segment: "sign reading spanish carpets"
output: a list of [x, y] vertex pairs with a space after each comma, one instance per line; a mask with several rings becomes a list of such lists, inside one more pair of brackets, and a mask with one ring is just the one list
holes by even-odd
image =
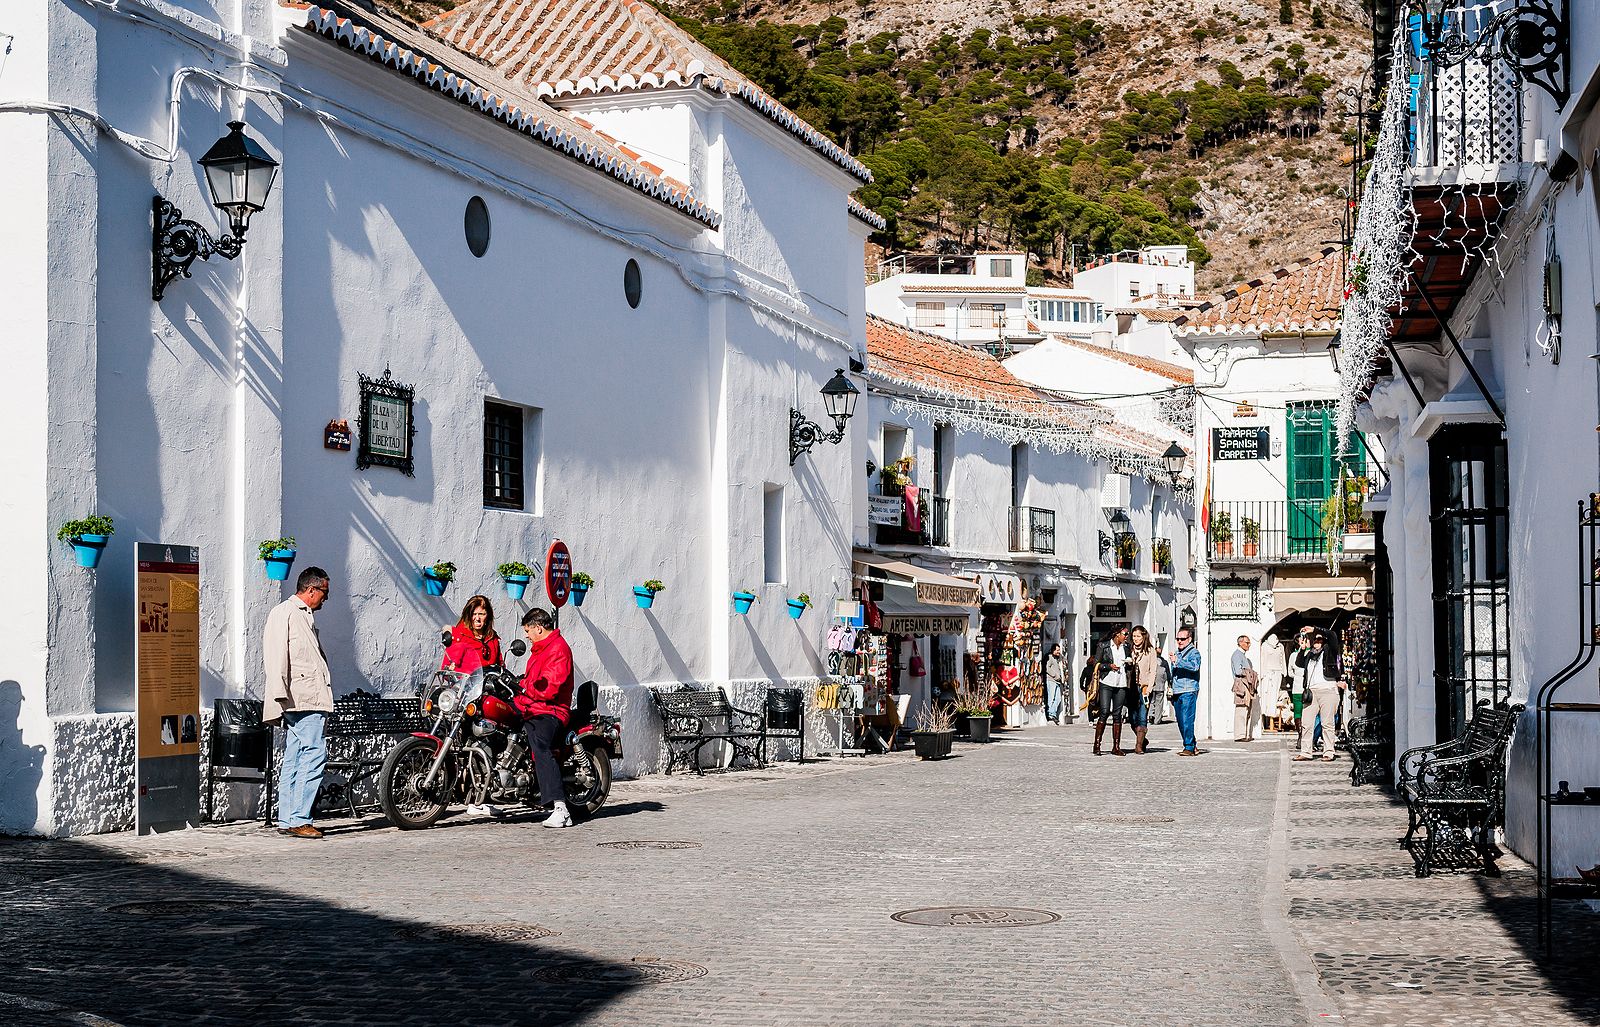
[[199, 816], [199, 714], [200, 692], [199, 628], [200, 597], [198, 548], [189, 546], [137, 543], [135, 584], [136, 614], [135, 679], [136, 828], [140, 835], [197, 824]]
[[1213, 458], [1217, 460], [1266, 460], [1269, 455], [1269, 429], [1264, 426], [1245, 427], [1221, 427], [1213, 429]]
[[410, 477], [415, 473], [412, 446], [415, 430], [413, 413], [414, 387], [393, 381], [388, 368], [381, 379], [372, 379], [358, 373], [360, 392], [359, 442], [356, 467], [383, 466], [393, 467]]
[[547, 552], [544, 571], [545, 591], [553, 607], [559, 608], [565, 605], [569, 597], [572, 579], [572, 564], [569, 550], [563, 542], [556, 540], [551, 543]]

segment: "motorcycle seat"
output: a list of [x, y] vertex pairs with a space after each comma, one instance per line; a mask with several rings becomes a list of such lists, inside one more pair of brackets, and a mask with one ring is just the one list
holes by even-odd
[[591, 680], [582, 683], [576, 687], [568, 726], [574, 732], [591, 724], [598, 702], [598, 684]]

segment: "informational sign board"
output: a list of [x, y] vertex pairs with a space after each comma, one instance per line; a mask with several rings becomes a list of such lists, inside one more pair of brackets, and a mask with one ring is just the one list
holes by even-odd
[[572, 563], [570, 553], [565, 544], [558, 539], [552, 542], [547, 552], [545, 563], [544, 577], [546, 594], [553, 607], [558, 609], [566, 604], [570, 593], [572, 578]]
[[1255, 619], [1257, 615], [1258, 585], [1253, 582], [1237, 580], [1226, 580], [1213, 583], [1211, 590], [1211, 616], [1215, 619]]
[[869, 523], [875, 525], [901, 526], [904, 507], [904, 498], [899, 496], [887, 496], [869, 495]]
[[1264, 460], [1268, 458], [1270, 445], [1269, 430], [1265, 425], [1244, 427], [1221, 427], [1213, 429], [1213, 460]]
[[182, 827], [199, 822], [200, 678], [199, 629], [200, 599], [199, 553], [196, 547], [138, 542], [135, 546], [136, 822], [139, 835]]

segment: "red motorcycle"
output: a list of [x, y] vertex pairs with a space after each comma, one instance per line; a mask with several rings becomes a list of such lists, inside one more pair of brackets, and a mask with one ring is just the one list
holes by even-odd
[[[532, 757], [522, 728], [525, 719], [514, 703], [521, 681], [503, 666], [490, 666], [465, 674], [449, 670], [437, 671], [422, 696], [423, 712], [436, 717], [431, 731], [406, 737], [388, 754], [380, 775], [378, 795], [388, 819], [402, 830], [431, 827], [451, 805], [540, 805]], [[593, 815], [605, 804], [611, 790], [613, 761], [622, 759], [620, 722], [615, 718], [596, 714], [599, 687], [591, 680], [576, 687], [566, 736], [555, 753], [561, 766], [567, 806], [575, 822]], [[527, 652], [526, 642], [518, 638], [509, 646], [509, 654], [519, 657]], [[441, 640], [448, 646], [449, 632]]]

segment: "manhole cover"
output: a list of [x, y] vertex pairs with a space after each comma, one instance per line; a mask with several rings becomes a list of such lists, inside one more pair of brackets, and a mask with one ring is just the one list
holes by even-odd
[[557, 936], [559, 932], [535, 924], [513, 923], [469, 923], [465, 924], [413, 925], [396, 929], [397, 936], [404, 939], [426, 941], [477, 940], [500, 942], [522, 942]]
[[175, 917], [197, 916], [233, 912], [244, 908], [249, 904], [237, 900], [210, 899], [206, 900], [162, 900], [125, 903], [109, 907], [109, 911], [134, 916]]
[[1174, 823], [1176, 818], [1157, 816], [1123, 815], [1115, 815], [1111, 816], [1086, 818], [1086, 822], [1120, 825], [1137, 826], [1148, 826]]
[[611, 841], [596, 843], [601, 847], [631, 850], [647, 849], [666, 850], [691, 849], [700, 848], [701, 843], [690, 841], [664, 840], [626, 840], [622, 841]]
[[1060, 920], [1060, 916], [1052, 912], [1025, 908], [987, 907], [963, 907], [938, 907], [898, 912], [892, 915], [892, 919], [907, 924], [942, 927], [972, 927], [985, 928], [1035, 926], [1053, 923]]
[[565, 963], [544, 967], [534, 973], [535, 979], [547, 983], [610, 987], [628, 987], [644, 985], [678, 983], [705, 977], [708, 968], [692, 962], [639, 957], [630, 963], [616, 964], [577, 962]]

